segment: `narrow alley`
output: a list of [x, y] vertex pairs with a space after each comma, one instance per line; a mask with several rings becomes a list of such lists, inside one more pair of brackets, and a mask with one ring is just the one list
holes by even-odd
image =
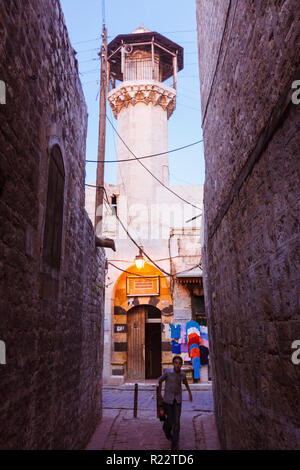
[[[81, 451], [86, 460], [97, 451], [161, 450], [170, 453], [212, 450], [214, 459], [240, 451], [300, 450], [300, 15], [299, 0], [108, 0], [0, 0], [0, 451]], [[193, 464], [203, 466], [199, 451]]]
[[[134, 387], [126, 384], [121, 387], [103, 386], [103, 415], [101, 423], [97, 428], [86, 450], [170, 450], [170, 443], [166, 438], [162, 430], [162, 424], [156, 416], [156, 384], [145, 383], [140, 385], [138, 404], [137, 418], [133, 418], [133, 407]], [[188, 402], [187, 392], [183, 391], [183, 399], [179, 450], [219, 450], [219, 444], [213, 410], [213, 399], [210, 385], [202, 386], [196, 384], [191, 386], [193, 397], [193, 403]]]

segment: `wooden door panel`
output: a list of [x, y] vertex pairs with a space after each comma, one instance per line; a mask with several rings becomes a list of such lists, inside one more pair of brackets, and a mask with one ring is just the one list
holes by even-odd
[[127, 362], [127, 372], [128, 378], [135, 379], [145, 379], [145, 307], [140, 306], [132, 309], [128, 312], [128, 339]]

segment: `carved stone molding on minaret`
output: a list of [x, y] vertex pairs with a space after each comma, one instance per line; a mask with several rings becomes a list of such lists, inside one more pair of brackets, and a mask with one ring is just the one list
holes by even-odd
[[166, 111], [168, 119], [172, 114], [176, 106], [176, 90], [159, 82], [150, 81], [136, 81], [132, 82], [128, 81], [123, 83], [111, 91], [108, 95], [108, 99], [116, 119], [117, 119], [118, 115], [123, 108], [127, 108], [130, 104], [133, 106], [139, 102], [145, 103], [147, 105], [151, 103], [154, 106], [160, 105]]

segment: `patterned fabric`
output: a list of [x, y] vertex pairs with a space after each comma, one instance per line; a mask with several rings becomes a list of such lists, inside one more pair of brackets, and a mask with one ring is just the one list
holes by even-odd
[[206, 326], [201, 326], [200, 329], [200, 335], [202, 342], [201, 340], [201, 344], [209, 349], [208, 332], [208, 330]]
[[186, 344], [186, 328], [184, 324], [181, 325], [181, 330], [179, 342], [181, 344]]
[[[188, 323], [187, 321], [186, 328], [186, 338], [188, 341], [189, 330], [193, 328], [195, 328], [197, 333], [200, 335], [200, 328], [198, 323], [194, 321], [189, 321]], [[191, 333], [193, 333], [192, 330]]]
[[171, 334], [170, 325], [168, 324], [164, 324], [164, 328], [165, 338], [167, 339], [171, 339]]
[[187, 330], [187, 335], [189, 335], [193, 333], [195, 333], [199, 335], [199, 337], [201, 333], [200, 332], [199, 327], [198, 329], [194, 327], [190, 328]]

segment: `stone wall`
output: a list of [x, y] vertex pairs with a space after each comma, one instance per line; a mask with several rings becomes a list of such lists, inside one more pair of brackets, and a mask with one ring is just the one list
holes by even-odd
[[[59, 1], [51, 0], [24, 2], [20, 0], [8, 0], [0, 3], [0, 80], [4, 81], [6, 89], [6, 104], [0, 104], [0, 220], [0, 340], [6, 343], [6, 364], [0, 364], [0, 449], [72, 449], [85, 447], [101, 415], [101, 375], [102, 371], [104, 271], [105, 256], [103, 249], [96, 249], [93, 227], [84, 209], [84, 181], [87, 110], [78, 74], [77, 62], [70, 43]], [[60, 271], [44, 271], [42, 260], [50, 152], [54, 145], [59, 145], [63, 157], [65, 176], [61, 262]]]
[[292, 363], [292, 341], [300, 339], [299, 283], [299, 188], [300, 106], [291, 102], [293, 80], [300, 80], [299, 17], [298, 0], [260, 1], [235, 0], [222, 2], [196, 0], [203, 125], [205, 146], [206, 178], [204, 195], [205, 215], [205, 300], [209, 318], [210, 356], [213, 361], [214, 393], [217, 424], [222, 447], [228, 449], [300, 449], [299, 419], [300, 413], [299, 392], [300, 366]]

